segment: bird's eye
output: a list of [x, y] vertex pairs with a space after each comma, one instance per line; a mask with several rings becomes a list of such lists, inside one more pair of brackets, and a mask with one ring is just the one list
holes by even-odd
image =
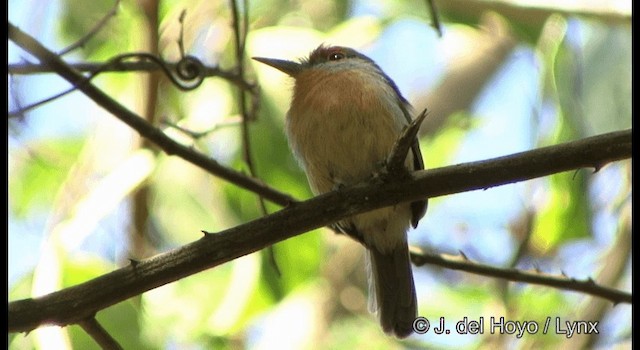
[[341, 60], [341, 59], [345, 58], [345, 55], [343, 53], [339, 52], [333, 52], [328, 55], [328, 60], [333, 61]]

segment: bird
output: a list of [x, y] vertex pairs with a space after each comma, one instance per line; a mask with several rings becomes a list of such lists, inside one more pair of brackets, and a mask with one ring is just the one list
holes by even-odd
[[[306, 57], [295, 61], [274, 58], [252, 57], [257, 61], [279, 70], [295, 80], [291, 103], [285, 119], [285, 131], [291, 150], [306, 174], [310, 188], [315, 196], [365, 181], [379, 173], [395, 142], [412, 120], [410, 104], [402, 95], [393, 80], [370, 58], [352, 48], [321, 44]], [[377, 314], [382, 330], [387, 334], [402, 339], [412, 334], [414, 321], [417, 316], [417, 300], [407, 240], [407, 232], [410, 226], [416, 227], [419, 221], [426, 214], [427, 203], [425, 199], [383, 208], [345, 218], [332, 226], [335, 231], [350, 236], [364, 245], [369, 285], [369, 310]], [[417, 137], [409, 149], [404, 165], [407, 171], [425, 169]]]

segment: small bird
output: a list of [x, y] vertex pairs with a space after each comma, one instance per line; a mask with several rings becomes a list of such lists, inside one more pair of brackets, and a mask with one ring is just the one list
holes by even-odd
[[[412, 120], [409, 103], [401, 94], [396, 85], [373, 60], [351, 48], [319, 45], [308, 57], [297, 62], [271, 58], [253, 57], [258, 61], [280, 70], [295, 79], [292, 102], [286, 118], [286, 133], [291, 149], [304, 170], [313, 193], [317, 195], [367, 180], [380, 171], [399, 136]], [[379, 209], [344, 219], [335, 224], [333, 228], [356, 239], [367, 248], [367, 263], [370, 291], [370, 310], [378, 314], [383, 331], [403, 339], [412, 333], [412, 325], [417, 315], [417, 302], [407, 241], [407, 231], [410, 225], [416, 226], [426, 211], [427, 201], [423, 200]], [[408, 172], [425, 168], [417, 140], [412, 145], [404, 164]]]

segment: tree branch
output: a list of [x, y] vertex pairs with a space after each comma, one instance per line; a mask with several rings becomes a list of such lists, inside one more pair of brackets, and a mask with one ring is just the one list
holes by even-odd
[[631, 130], [625, 130], [483, 161], [455, 165], [429, 170], [414, 172], [412, 180], [383, 182], [377, 177], [362, 184], [346, 187], [285, 208], [270, 215], [216, 234], [207, 234], [199, 240], [169, 252], [130, 265], [81, 284], [40, 297], [10, 302], [8, 306], [8, 332], [28, 331], [48, 323], [62, 326], [80, 322], [100, 310], [152, 289], [262, 249], [275, 243], [319, 227], [329, 225], [345, 217], [395, 204], [468, 191], [483, 189], [585, 167], [601, 168], [606, 163], [631, 157]]
[[247, 176], [242, 173], [223, 166], [216, 161], [188, 147], [176, 142], [166, 135], [159, 129], [154, 127], [145, 120], [120, 104], [94, 85], [86, 81], [85, 77], [70, 67], [54, 53], [42, 46], [39, 42], [10, 23], [8, 23], [9, 28], [8, 33], [10, 39], [25, 50], [30, 53], [80, 90], [91, 99], [138, 132], [142, 136], [148, 139], [170, 155], [176, 155], [216, 176], [226, 180], [238, 186], [259, 194], [264, 198], [281, 205], [286, 205], [296, 201], [292, 197], [268, 186], [256, 179]]
[[[119, 62], [116, 64], [108, 64], [108, 62], [94, 62], [64, 63], [71, 69], [81, 72], [114, 72], [118, 73], [135, 72], [152, 72], [162, 69], [159, 65], [150, 61], [132, 61], [128, 62]], [[203, 66], [203, 77], [219, 77], [229, 82], [246, 90], [252, 90], [254, 86], [241, 79], [235, 71], [224, 70], [217, 66]], [[48, 73], [58, 73], [48, 64], [15, 63], [13, 64], [8, 64], [8, 74], [26, 75]], [[173, 63], [165, 62], [164, 64], [170, 71], [177, 71], [177, 63]]]
[[422, 266], [426, 264], [436, 265], [450, 269], [463, 271], [486, 276], [505, 279], [511, 281], [544, 285], [561, 289], [585, 293], [607, 299], [616, 304], [623, 302], [628, 303], [632, 303], [632, 295], [622, 291], [596, 284], [594, 280], [590, 278], [582, 281], [571, 278], [563, 274], [559, 275], [553, 275], [534, 270], [530, 271], [525, 271], [514, 268], [501, 268], [478, 263], [470, 260], [465, 255], [455, 256], [429, 253], [416, 249], [411, 249], [411, 260], [417, 266]]
[[102, 349], [109, 350], [119, 350], [123, 348], [97, 321], [94, 317], [89, 317], [78, 323], [84, 331], [90, 335]]

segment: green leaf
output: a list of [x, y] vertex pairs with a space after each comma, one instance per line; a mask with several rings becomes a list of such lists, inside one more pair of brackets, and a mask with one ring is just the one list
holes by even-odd
[[37, 210], [46, 210], [54, 200], [59, 188], [67, 176], [68, 171], [74, 163], [84, 143], [83, 139], [70, 138], [49, 140], [31, 146], [30, 156], [20, 159], [15, 158], [9, 179], [9, 205], [14, 215], [19, 218], [27, 218], [33, 215]]

